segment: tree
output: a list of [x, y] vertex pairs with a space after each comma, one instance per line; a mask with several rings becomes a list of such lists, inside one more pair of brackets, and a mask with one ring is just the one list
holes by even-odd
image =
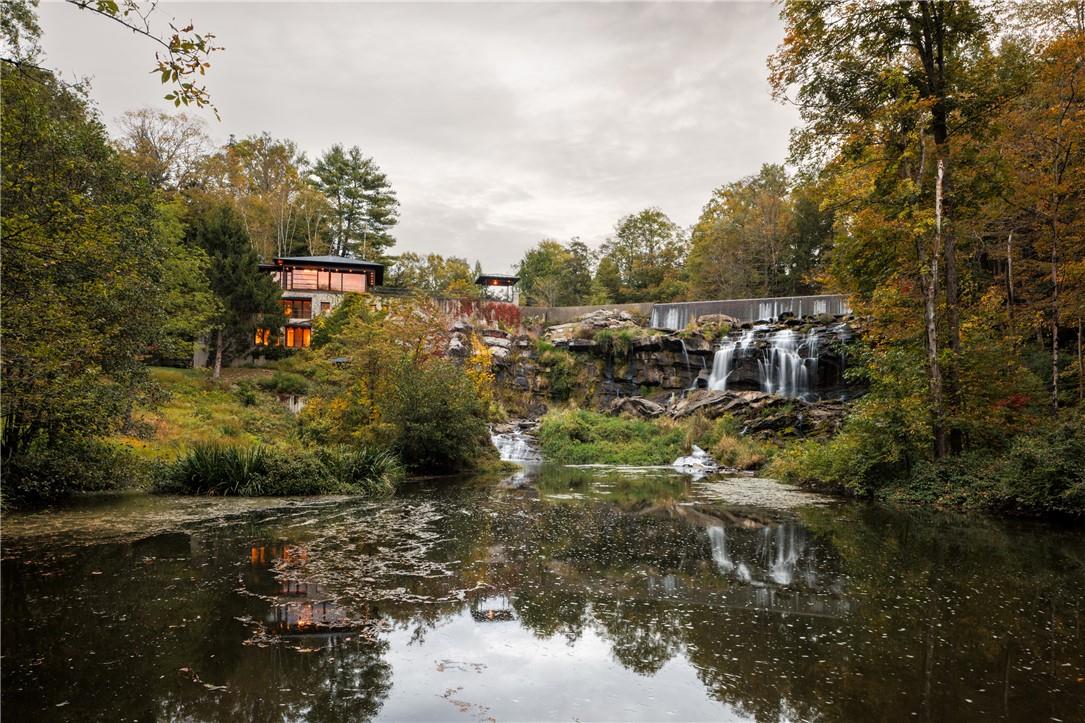
[[116, 141], [122, 157], [134, 171], [145, 177], [153, 187], [170, 190], [189, 188], [197, 183], [207, 156], [212, 152], [212, 145], [203, 122], [184, 113], [170, 114], [145, 108], [124, 113], [118, 123], [120, 134]]
[[587, 302], [592, 292], [592, 277], [595, 255], [586, 244], [575, 238], [564, 245], [554, 239], [545, 239], [527, 251], [517, 267], [524, 302], [530, 305], [546, 306], [579, 305]]
[[[1071, 31], [1040, 49], [1035, 77], [1029, 88], [1006, 105], [995, 121], [999, 128], [999, 151], [994, 160], [1006, 174], [1005, 185], [993, 203], [996, 225], [1006, 237], [1007, 291], [1009, 305], [1025, 302], [1046, 319], [1050, 341], [1051, 409], [1057, 414], [1060, 403], [1060, 326], [1067, 321], [1080, 327], [1085, 305], [1085, 116], [1085, 34]], [[1016, 255], [1017, 281], [1010, 274]], [[1078, 378], [1079, 397], [1084, 382]]]
[[470, 265], [465, 259], [457, 257], [444, 257], [438, 254], [428, 254], [424, 257], [412, 252], [405, 252], [397, 256], [389, 271], [385, 282], [390, 286], [412, 288], [430, 293], [456, 297], [477, 296], [477, 288], [474, 283], [475, 276]]
[[396, 242], [390, 231], [398, 221], [398, 201], [385, 175], [371, 158], [364, 156], [357, 145], [347, 150], [337, 143], [323, 154], [311, 170], [315, 186], [327, 199], [331, 207], [330, 234], [330, 253], [335, 255], [379, 258]]
[[800, 242], [789, 180], [782, 166], [766, 163], [757, 174], [717, 189], [693, 229], [690, 252], [687, 264], [692, 294], [698, 298], [738, 298], [782, 295], [801, 287], [801, 274], [814, 264], [809, 258], [815, 255], [819, 239], [807, 238]]
[[[157, 3], [144, 4], [134, 0], [64, 0], [69, 4], [118, 24], [158, 45], [153, 73], [159, 75], [162, 84], [172, 86], [172, 90], [163, 97], [178, 106], [210, 107], [218, 115], [205, 86], [197, 83], [197, 77], [203, 77], [210, 66], [209, 59], [213, 53], [223, 49], [213, 44], [215, 36], [211, 33], [197, 33], [192, 23], [180, 28], [171, 18], [169, 24], [171, 33], [162, 37], [153, 28], [152, 19], [157, 9]], [[9, 54], [0, 60], [18, 68], [36, 68], [40, 49], [37, 43], [41, 31], [34, 10], [38, 0], [6, 0], [0, 7], [0, 32], [8, 46], [6, 50]]]
[[[885, 162], [915, 186], [914, 201], [933, 211], [925, 241], [916, 247], [924, 298], [928, 375], [934, 451], [938, 457], [960, 449], [961, 437], [955, 418], [961, 402], [956, 365], [961, 351], [957, 239], [952, 227], [952, 198], [947, 202], [952, 136], [987, 109], [989, 98], [952, 92], [958, 79], [964, 74], [970, 62], [984, 54], [992, 17], [968, 2], [920, 2], [870, 3], [847, 0], [819, 3], [790, 0], [781, 12], [786, 28], [785, 41], [770, 61], [771, 81], [778, 98], [797, 87], [797, 103], [806, 125], [795, 137], [794, 154], [814, 163], [839, 150], [844, 156], [860, 154], [864, 146], [881, 145]], [[950, 352], [947, 359], [941, 352], [939, 329], [944, 326]]]
[[615, 302], [669, 301], [681, 298], [685, 292], [685, 283], [682, 275], [687, 246], [686, 234], [658, 208], [650, 208], [633, 215], [624, 217], [616, 224], [614, 236], [604, 243], [600, 250], [600, 266], [596, 274], [603, 273], [602, 282]]
[[267, 132], [237, 140], [232, 138], [221, 151], [209, 159], [204, 168], [205, 181], [209, 190], [231, 198], [243, 220], [252, 243], [262, 258], [300, 254], [318, 255], [326, 252], [322, 240], [326, 238], [327, 221], [331, 214], [331, 208], [307, 177], [310, 170], [307, 158], [290, 139], [273, 139]]
[[[186, 311], [175, 307], [168, 296], [178, 285], [179, 267], [184, 267], [191, 288], [200, 293], [199, 261], [177, 244], [177, 233], [150, 186], [126, 169], [85, 99], [45, 70], [0, 68], [4, 112], [0, 148], [2, 155], [0, 233], [4, 243], [0, 298], [2, 305], [2, 430], [5, 490], [19, 488], [29, 477], [35, 451], [62, 458], [70, 471], [87, 461], [60, 451], [84, 441], [99, 439], [122, 426], [132, 401], [149, 389], [142, 358], [183, 338]], [[64, 481], [47, 476], [38, 481], [54, 488]], [[165, 318], [167, 313], [180, 313], [175, 324]]]
[[221, 311], [213, 323], [214, 341], [213, 378], [219, 378], [223, 361], [243, 355], [252, 349], [257, 327], [277, 329], [285, 322], [281, 301], [281, 291], [269, 275], [259, 269], [259, 258], [251, 245], [242, 220], [230, 204], [219, 202], [206, 204], [197, 204], [191, 209], [186, 236], [188, 243], [202, 249], [210, 259], [208, 275], [211, 289], [219, 299]]

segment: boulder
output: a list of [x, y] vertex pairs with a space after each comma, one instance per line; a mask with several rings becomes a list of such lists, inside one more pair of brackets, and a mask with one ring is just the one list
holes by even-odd
[[666, 410], [662, 405], [642, 397], [624, 397], [613, 400], [607, 410], [611, 414], [618, 414], [625, 413], [642, 418], [652, 418], [662, 416]]
[[494, 337], [485, 334], [482, 338], [483, 343], [492, 348], [500, 348], [507, 351], [511, 346], [511, 342], [508, 338]]

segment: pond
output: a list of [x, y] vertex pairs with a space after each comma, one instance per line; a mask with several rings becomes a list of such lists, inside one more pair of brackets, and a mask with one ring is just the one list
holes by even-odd
[[1085, 719], [1085, 535], [1080, 528], [826, 500], [755, 479], [695, 481], [667, 472], [539, 467], [507, 482], [469, 480], [416, 483], [393, 499], [242, 500], [130, 496], [89, 498], [58, 512], [6, 516], [3, 523], [2, 598], [2, 706], [6, 721], [352, 721], [365, 719], [467, 721], [574, 720], [1079, 721]]

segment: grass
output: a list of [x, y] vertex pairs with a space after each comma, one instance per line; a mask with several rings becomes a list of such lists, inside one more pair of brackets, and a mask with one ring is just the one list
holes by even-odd
[[267, 369], [232, 368], [223, 370], [220, 380], [213, 380], [207, 370], [154, 367], [149, 372], [163, 393], [164, 399], [156, 408], [137, 410], [134, 415], [135, 431], [115, 438], [144, 459], [174, 459], [193, 446], [205, 444], [224, 444], [243, 447], [258, 446], [295, 446], [295, 419], [277, 397], [276, 393], [263, 388], [272, 385], [277, 373]]
[[776, 447], [767, 442], [739, 435], [737, 422], [728, 416], [713, 421], [698, 416], [679, 421], [665, 419], [646, 420], [614, 416], [583, 410], [568, 409], [552, 411], [543, 418], [539, 431], [543, 456], [546, 460], [564, 464], [667, 465], [690, 451], [694, 444], [705, 449], [723, 466], [746, 470], [759, 468], [773, 456]]
[[395, 455], [387, 451], [366, 447], [351, 448], [343, 446], [314, 449], [302, 448], [282, 450], [262, 446], [244, 447], [216, 444], [201, 444], [194, 447], [175, 461], [166, 466], [165, 473], [156, 486], [156, 491], [167, 493], [222, 496], [269, 496], [343, 494], [380, 496], [392, 493], [403, 476], [403, 466]]
[[686, 434], [681, 428], [668, 421], [648, 421], [611, 416], [585, 410], [560, 410], [546, 414], [538, 430], [544, 459], [563, 464], [587, 464], [591, 463], [639, 465], [656, 465], [669, 464], [684, 453]]

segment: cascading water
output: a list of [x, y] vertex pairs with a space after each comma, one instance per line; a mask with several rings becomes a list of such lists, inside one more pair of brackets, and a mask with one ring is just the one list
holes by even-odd
[[494, 445], [498, 449], [500, 459], [504, 461], [525, 462], [541, 462], [541, 456], [532, 437], [517, 429], [512, 431], [500, 433], [491, 433], [491, 438]]
[[798, 333], [790, 329], [783, 329], [768, 335], [769, 348], [758, 362], [759, 379], [761, 390], [767, 393], [792, 398], [808, 396], [816, 385], [817, 377], [819, 339], [815, 330], [810, 330], [805, 338], [801, 339]]
[[[804, 336], [790, 328], [766, 333], [763, 329], [748, 330], [739, 335], [730, 335], [722, 340], [713, 358], [712, 370], [707, 385], [710, 390], [726, 391], [731, 377], [739, 360], [756, 356], [760, 391], [790, 398], [805, 398], [810, 396], [817, 386], [820, 342], [820, 332], [827, 330], [811, 329]], [[763, 343], [755, 344], [760, 339]]]
[[734, 368], [736, 350], [741, 355], [746, 355], [755, 339], [755, 331], [747, 330], [736, 340], [729, 336], [722, 341], [720, 347], [714, 355], [712, 372], [708, 381], [708, 388], [713, 390], [726, 391], [728, 378]]

